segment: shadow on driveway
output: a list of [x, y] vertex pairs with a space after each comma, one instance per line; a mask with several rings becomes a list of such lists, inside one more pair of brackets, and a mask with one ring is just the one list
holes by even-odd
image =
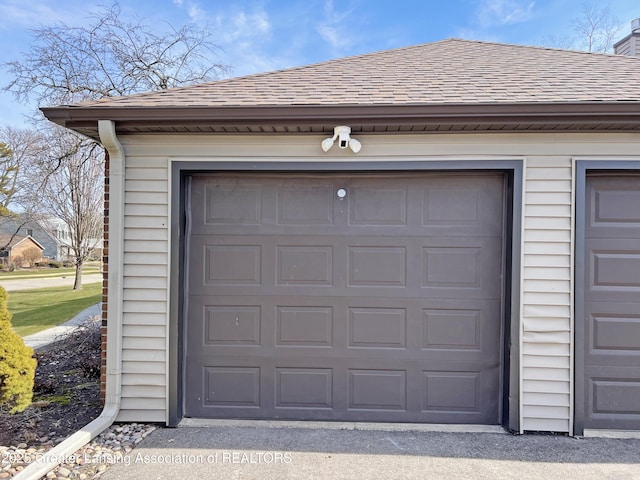
[[401, 432], [321, 429], [244, 427], [186, 427], [156, 430], [121, 462], [110, 467], [101, 478], [108, 479], [171, 479], [175, 478], [306, 479], [524, 479], [640, 479], [640, 439], [611, 439], [597, 438], [581, 439], [549, 435], [531, 435], [515, 436], [507, 434], [476, 433]]

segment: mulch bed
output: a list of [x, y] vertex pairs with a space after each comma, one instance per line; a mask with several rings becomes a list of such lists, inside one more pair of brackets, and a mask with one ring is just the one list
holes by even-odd
[[49, 345], [40, 348], [34, 353], [38, 362], [34, 385], [34, 402], [21, 413], [12, 414], [0, 409], [0, 446], [16, 446], [23, 443], [30, 445], [55, 445], [97, 417], [102, 409], [99, 390], [100, 368], [100, 320], [92, 319], [68, 335]]

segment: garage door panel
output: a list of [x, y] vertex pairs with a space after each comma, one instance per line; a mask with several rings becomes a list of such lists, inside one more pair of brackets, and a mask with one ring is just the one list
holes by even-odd
[[[188, 300], [186, 320], [186, 386], [185, 411], [188, 416], [430, 422], [498, 423], [501, 359], [502, 174], [490, 175], [375, 177], [194, 177], [188, 245]], [[227, 213], [241, 199], [239, 213]], [[342, 198], [336, 193], [341, 187], [345, 191]]]
[[312, 368], [288, 367], [286, 368], [276, 368], [275, 375], [275, 387], [276, 393], [275, 408], [333, 408], [333, 370], [326, 368]]
[[247, 182], [239, 184], [222, 181], [208, 184], [201, 190], [196, 190], [192, 201], [203, 207], [200, 213], [203, 217], [198, 219], [198, 224], [215, 226], [228, 225], [259, 225], [262, 221], [262, 184]]
[[586, 389], [587, 417], [584, 424], [591, 428], [602, 428], [627, 430], [640, 429], [640, 391], [640, 377], [637, 368], [626, 368], [618, 366], [612, 367], [598, 367], [597, 369], [585, 368], [586, 380]]
[[494, 238], [452, 239], [427, 239], [401, 236], [392, 239], [372, 237], [362, 237], [355, 241], [339, 238], [329, 245], [329, 238], [314, 238], [268, 237], [259, 245], [249, 236], [215, 236], [193, 235], [189, 254], [194, 261], [190, 266], [189, 289], [195, 295], [208, 294], [213, 286], [220, 295], [233, 294], [238, 286], [243, 286], [243, 293], [263, 293], [281, 295], [299, 295], [298, 287], [307, 287], [307, 294], [385, 296], [391, 291], [393, 296], [439, 298], [500, 298], [500, 292], [494, 285], [495, 278], [499, 276], [500, 266], [494, 260], [500, 253], [500, 241]]
[[287, 348], [325, 348], [435, 350], [434, 355], [444, 355], [449, 349], [457, 356], [481, 354], [496, 358], [490, 347], [500, 331], [500, 305], [498, 301], [435, 301], [397, 298], [335, 297], [318, 297], [279, 306], [270, 296], [243, 296], [239, 297], [192, 297], [187, 321], [189, 330], [200, 333], [189, 337], [189, 349], [205, 349], [211, 347], [273, 346]]
[[260, 385], [260, 367], [220, 366], [211, 366], [203, 368], [204, 384], [204, 390], [205, 396], [202, 403], [206, 406], [260, 407], [261, 403], [259, 383]]
[[584, 346], [584, 376], [585, 428], [628, 429], [640, 429], [640, 329], [640, 190], [640, 177], [632, 175], [614, 176], [587, 176], [585, 219], [585, 294], [583, 326]]
[[334, 284], [333, 267], [333, 246], [328, 246], [280, 245], [276, 247], [276, 284], [282, 286], [292, 286], [297, 285], [330, 286]]
[[[503, 190], [503, 176], [476, 174], [477, 182], [472, 183], [469, 176], [464, 175], [454, 179], [444, 176], [421, 179], [421, 185], [414, 182], [407, 185], [407, 178], [394, 178], [393, 174], [385, 178], [357, 179], [346, 177], [326, 184], [319, 178], [264, 178], [257, 183], [248, 178], [194, 177], [192, 191], [191, 204], [196, 207], [192, 213], [191, 232], [195, 234], [292, 234], [313, 235], [332, 234], [339, 230], [341, 235], [378, 235], [393, 232], [432, 236], [502, 236], [502, 218], [493, 214], [502, 208], [502, 197], [495, 193]], [[341, 199], [336, 193], [342, 189], [346, 195]], [[414, 208], [407, 209], [410, 202]]]
[[588, 357], [585, 361], [589, 364], [632, 366], [640, 367], [640, 303], [612, 302], [601, 302], [595, 303], [587, 302], [586, 309], [589, 313], [586, 319], [585, 340]]
[[640, 396], [640, 378], [621, 378], [603, 377], [599, 376], [590, 379], [591, 400], [593, 404], [593, 413], [594, 417], [611, 414], [616, 415], [640, 415], [640, 407], [637, 400]]
[[228, 285], [261, 285], [261, 267], [262, 247], [258, 245], [246, 245], [230, 244], [228, 245], [205, 245], [203, 255], [204, 259], [202, 281], [203, 286], [208, 287], [217, 285], [221, 286]]
[[436, 371], [424, 371], [424, 390], [422, 411], [452, 411], [472, 413], [479, 413], [482, 408], [482, 397], [481, 372], [465, 371], [458, 372]]
[[403, 308], [349, 307], [348, 318], [348, 348], [371, 348], [375, 349], [386, 348], [405, 349], [407, 345], [407, 311]]
[[423, 322], [422, 349], [448, 349], [481, 351], [483, 334], [489, 333], [492, 338], [496, 332], [483, 332], [482, 311], [473, 309], [466, 310], [454, 309], [449, 310], [428, 308], [423, 310]]
[[451, 242], [447, 245], [442, 243], [423, 246], [421, 254], [422, 264], [421, 286], [423, 290], [423, 296], [432, 294], [440, 298], [500, 298], [500, 293], [496, 291], [492, 283], [500, 271], [500, 265], [496, 265], [492, 260], [499, 256], [500, 250], [499, 242], [495, 239], [477, 239], [464, 245], [460, 242]]
[[203, 311], [203, 334], [202, 341], [204, 346], [253, 346], [261, 344], [261, 307], [257, 305], [242, 306], [238, 305], [205, 305]]
[[466, 178], [445, 177], [433, 178], [433, 184], [422, 188], [423, 207], [422, 205], [422, 225], [433, 229], [430, 233], [437, 236], [437, 229], [449, 225], [461, 232], [465, 226], [469, 229], [475, 229], [477, 235], [502, 236], [502, 219], [492, 214], [502, 208], [502, 199], [494, 194], [498, 191], [503, 191], [503, 180], [499, 176], [485, 177], [478, 175], [478, 182], [470, 184]]
[[348, 405], [348, 410], [396, 410], [405, 411], [407, 399], [406, 394], [406, 371], [388, 369], [380, 370], [369, 368], [367, 369], [348, 369], [348, 376], [349, 380], [348, 387], [349, 394]]
[[484, 390], [499, 388], [493, 379], [495, 372], [425, 370], [400, 368], [379, 368], [383, 365], [355, 362], [352, 368], [314, 366], [308, 361], [296, 366], [248, 365], [235, 363], [231, 360], [214, 366], [203, 367], [203, 401], [196, 414], [213, 415], [224, 415], [221, 410], [226, 410], [237, 417], [243, 409], [248, 417], [259, 418], [265, 410], [276, 409], [278, 418], [297, 418], [299, 409], [333, 409], [342, 411], [333, 413], [329, 418], [341, 417], [351, 419], [375, 419], [375, 412], [385, 412], [385, 416], [391, 420], [406, 421], [436, 421], [445, 415], [465, 421], [478, 420], [488, 423], [495, 421], [486, 411], [497, 408], [497, 398], [494, 405], [488, 405]]
[[636, 317], [608, 315], [594, 316], [593, 335], [593, 350], [613, 354], [623, 354], [628, 355], [637, 353], [640, 354], [640, 318]]
[[638, 176], [628, 175], [616, 177], [593, 177], [589, 179], [590, 187], [587, 198], [586, 234], [588, 238], [606, 238], [610, 239], [637, 238], [637, 231], [640, 227], [640, 211], [638, 207], [640, 194], [639, 190], [640, 180]]
[[374, 225], [397, 226], [407, 226], [407, 187], [402, 186], [392, 187], [382, 187], [378, 184], [367, 186], [363, 185], [350, 187], [347, 191], [349, 199], [347, 203], [348, 207], [348, 220], [350, 226]]
[[288, 185], [277, 187], [276, 208], [276, 225], [281, 226], [297, 226], [319, 225], [325, 228], [334, 224], [334, 201], [335, 189], [332, 184], [326, 185], [311, 184], [313, 185]]
[[640, 239], [610, 240], [598, 239], [589, 241], [587, 247], [589, 274], [586, 285], [590, 301], [619, 301], [632, 300], [640, 294], [640, 251]]
[[275, 345], [283, 347], [332, 347], [334, 342], [333, 338], [334, 322], [334, 308], [328, 305], [322, 306], [304, 306], [300, 305], [292, 306], [276, 306]]

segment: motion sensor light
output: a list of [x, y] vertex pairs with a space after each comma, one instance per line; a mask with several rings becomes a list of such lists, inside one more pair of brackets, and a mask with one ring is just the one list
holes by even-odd
[[361, 149], [362, 147], [361, 143], [358, 140], [351, 138], [349, 142], [349, 147], [354, 153], [358, 153]]
[[334, 138], [332, 138], [330, 137], [323, 140], [321, 146], [324, 152], [326, 152], [330, 149], [331, 149], [334, 144]]
[[321, 146], [324, 152], [326, 152], [333, 147], [336, 140], [338, 140], [338, 147], [345, 150], [348, 146], [354, 153], [358, 153], [361, 149], [362, 145], [359, 141], [350, 137], [351, 132], [351, 128], [347, 126], [338, 126], [334, 128], [334, 136], [327, 138], [322, 141]]

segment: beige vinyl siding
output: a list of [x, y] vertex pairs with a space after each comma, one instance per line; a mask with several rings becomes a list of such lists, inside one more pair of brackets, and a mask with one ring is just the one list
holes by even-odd
[[547, 431], [570, 432], [572, 411], [571, 376], [572, 288], [572, 194], [572, 173], [570, 157], [539, 157], [531, 155], [527, 159], [527, 166], [525, 171], [522, 300], [523, 305], [521, 351], [522, 384], [521, 397], [521, 431]]
[[167, 367], [166, 336], [168, 297], [168, 193], [166, 160], [157, 159], [155, 163], [151, 160], [143, 157], [127, 157], [125, 161], [126, 168], [125, 191], [123, 298], [123, 356], [122, 369], [123, 375], [122, 404], [118, 421], [143, 421], [164, 422], [166, 418], [166, 377]]
[[572, 432], [573, 299], [573, 205], [572, 182], [574, 156], [588, 156], [603, 159], [638, 158], [640, 135], [633, 133], [546, 134], [540, 133], [505, 134], [485, 133], [479, 134], [353, 135], [364, 144], [359, 156], [336, 148], [325, 154], [319, 149], [323, 135], [236, 136], [188, 135], [140, 135], [121, 138], [126, 154], [124, 301], [123, 403], [119, 420], [164, 422], [166, 417], [168, 357], [167, 353], [169, 266], [169, 165], [171, 161], [209, 162], [214, 161], [258, 162], [263, 161], [291, 162], [292, 171], [299, 161], [343, 160], [369, 162], [374, 170], [376, 161], [475, 161], [509, 159], [522, 159], [525, 163], [523, 191], [520, 344], [520, 402], [521, 430], [526, 431]]

